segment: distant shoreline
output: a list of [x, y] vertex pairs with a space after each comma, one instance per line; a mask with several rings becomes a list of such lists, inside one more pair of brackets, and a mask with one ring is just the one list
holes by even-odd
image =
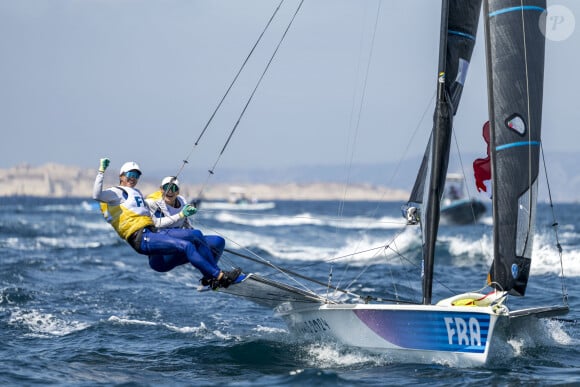
[[[233, 182], [209, 185], [204, 188], [202, 200], [227, 200], [231, 186], [236, 186], [243, 190], [249, 197], [260, 201], [283, 200], [331, 200], [354, 201], [405, 201], [408, 197], [407, 191], [368, 184], [354, 184], [347, 187], [340, 183], [273, 183], [269, 184], [255, 183], [237, 183]], [[24, 196], [29, 197], [64, 198], [91, 198], [94, 180], [97, 172], [95, 169], [86, 169], [50, 163], [37, 167], [24, 164], [8, 169], [0, 169], [0, 197]], [[189, 200], [194, 200], [201, 189], [201, 185], [182, 184], [181, 194]], [[143, 179], [137, 186], [145, 195], [159, 189], [158, 182]], [[105, 174], [105, 185], [110, 186], [118, 184], [117, 177], [114, 173]]]

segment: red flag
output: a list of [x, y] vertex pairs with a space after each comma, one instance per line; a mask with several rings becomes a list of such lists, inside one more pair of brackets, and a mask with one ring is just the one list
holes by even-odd
[[490, 150], [490, 125], [488, 120], [484, 125], [482, 129], [482, 135], [484, 139], [487, 144], [487, 158], [480, 158], [476, 159], [473, 163], [474, 174], [477, 188], [479, 192], [483, 191], [484, 192], [488, 191], [483, 181], [491, 180]]

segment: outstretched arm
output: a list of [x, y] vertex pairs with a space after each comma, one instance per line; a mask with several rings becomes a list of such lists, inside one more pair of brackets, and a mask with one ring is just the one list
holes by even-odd
[[181, 212], [170, 216], [169, 212], [163, 208], [164, 204], [153, 200], [147, 199], [146, 202], [150, 211], [151, 218], [152, 218], [156, 227], [160, 228], [164, 228], [181, 227], [185, 218], [194, 214], [198, 211], [195, 207], [188, 205], [184, 206]]
[[108, 158], [104, 158], [100, 160], [100, 166], [98, 174], [97, 174], [93, 188], [93, 199], [98, 201], [103, 202], [114, 204], [120, 203], [119, 195], [115, 191], [111, 189], [103, 190], [104, 173], [110, 162]]

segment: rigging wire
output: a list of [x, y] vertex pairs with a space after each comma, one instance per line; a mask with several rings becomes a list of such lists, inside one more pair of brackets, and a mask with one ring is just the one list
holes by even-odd
[[550, 185], [548, 177], [547, 169], [543, 147], [542, 145], [540, 148], [541, 149], [542, 163], [544, 170], [544, 174], [546, 182], [549, 200], [550, 208], [552, 216], [552, 227], [555, 237], [556, 241], [556, 245], [558, 252], [560, 263], [560, 275], [562, 291], [562, 296], [564, 305], [568, 305], [568, 295], [566, 282], [566, 278], [564, 270], [563, 261], [563, 250], [559, 240], [559, 236], [558, 231], [559, 224], [556, 218], [552, 197]]
[[[289, 274], [319, 285], [326, 287], [328, 285], [324, 281], [320, 281], [314, 278], [306, 276], [291, 270], [287, 269], [281, 268], [269, 262], [262, 260], [243, 254], [242, 254], [230, 249], [225, 249], [224, 251], [237, 256], [241, 258], [249, 260], [272, 268], [285, 274]], [[393, 302], [414, 304], [414, 302], [402, 300], [394, 299], [390, 299], [371, 296], [364, 296], [351, 292], [350, 290], [336, 287], [333, 286], [332, 288], [335, 292], [339, 292], [357, 298], [364, 300], [367, 302], [371, 301], [386, 302]]]
[[[365, 101], [369, 74], [375, 46], [375, 42], [381, 6], [381, 1], [378, 0], [377, 7], [368, 56], [364, 77], [362, 88], [362, 94], [358, 102], [358, 106], [355, 107], [355, 101], [353, 97], [350, 116], [349, 129], [354, 131], [353, 140], [349, 160], [345, 162], [347, 169], [345, 185], [343, 193], [343, 199], [340, 203], [338, 212], [339, 216], [343, 214], [346, 194], [350, 181], [351, 172], [360, 124], [363, 106]], [[353, 125], [353, 118], [355, 114], [356, 109], [356, 123]]]
[[[304, 289], [309, 292], [314, 293], [311, 289], [307, 288], [304, 284], [300, 282], [294, 277], [293, 277], [282, 268], [266, 260], [254, 252], [242, 246], [233, 240], [224, 235], [220, 235], [226, 240], [253, 255], [254, 257], [249, 260], [257, 262], [269, 267], [273, 268], [280, 273], [285, 274], [287, 279], [293, 282]], [[250, 256], [243, 256], [237, 253], [227, 250], [235, 255], [237, 255], [243, 258]], [[219, 232], [216, 230], [212, 230], [217, 234], [219, 235]], [[211, 229], [208, 225], [205, 229]]]
[[[560, 261], [562, 296], [564, 305], [568, 305], [568, 296], [566, 284], [566, 278], [564, 273], [562, 249], [558, 236], [558, 223], [556, 219], [554, 210], [545, 157], [542, 144], [540, 141], [540, 151], [542, 159], [542, 164], [544, 168], [544, 173], [547, 186], [552, 217], [552, 227], [556, 240], [556, 248], [557, 246]], [[520, 0], [521, 8], [522, 34], [524, 51], [525, 75], [527, 93], [526, 94], [526, 99], [528, 118], [528, 126], [532, 128], [529, 92], [528, 53], [526, 39], [526, 26], [524, 14], [524, 2]], [[531, 130], [528, 130], [528, 141], [530, 142], [530, 146], [528, 146], [528, 179], [529, 177], [528, 186], [532, 188], [532, 167], [531, 134]], [[533, 229], [531, 222], [532, 222], [532, 217], [528, 217], [528, 228], [529, 230]], [[533, 200], [532, 195], [534, 194], [533, 189], [529, 196], [530, 204]], [[532, 242], [527, 239], [526, 238], [526, 244]], [[531, 204], [527, 207], [531, 209]]]
[[[263, 258], [254, 252], [237, 244], [237, 243], [222, 235], [225, 238], [230, 242], [237, 245], [241, 249], [247, 251], [251, 256], [247, 254], [243, 254], [227, 248], [224, 251], [241, 258], [246, 259], [273, 269], [279, 274], [283, 274], [291, 281], [301, 288], [312, 294], [317, 294], [315, 291], [307, 287], [305, 283], [298, 281], [298, 278], [308, 281], [327, 288], [327, 292], [340, 293], [362, 300], [366, 303], [371, 301], [382, 302], [393, 302], [414, 304], [418, 303], [417, 301], [403, 300], [398, 297], [392, 299], [367, 295], [361, 295], [353, 292], [349, 289], [356, 280], [352, 281], [347, 288], [342, 288], [337, 285], [331, 286], [327, 283], [315, 279], [292, 270], [283, 268]], [[396, 255], [406, 260], [406, 257], [401, 255], [398, 251], [392, 248], [389, 244], [395, 242], [398, 235], [404, 232], [405, 226], [387, 245], [370, 248], [356, 253], [348, 254], [324, 260], [324, 262], [330, 262], [353, 257], [355, 255], [373, 251], [384, 251], [388, 249], [392, 250]], [[320, 264], [320, 262], [310, 264], [297, 266], [302, 269]], [[325, 301], [333, 303], [336, 301], [330, 300], [326, 296]], [[211, 227], [204, 225], [205, 229], [211, 229]], [[277, 274], [271, 274], [266, 276], [273, 276]], [[216, 229], [212, 231], [218, 233]], [[223, 257], [221, 261], [226, 261]]]
[[233, 86], [236, 82], [265, 33], [268, 29], [285, 0], [281, 0], [254, 44], [231, 82], [203, 128], [186, 158], [183, 161], [176, 175], [178, 177], [188, 162], [196, 147], [198, 146], [199, 142], [204, 135], [209, 126], [231, 90]]
[[[413, 133], [402, 155], [399, 159], [389, 180], [387, 180], [386, 184], [388, 187], [392, 183], [402, 167], [403, 161], [410, 150], [411, 146], [415, 141], [414, 141], [416, 137], [419, 133], [428, 114], [432, 110], [433, 102], [437, 96], [435, 91], [426, 105], [421, 116], [412, 132]], [[377, 204], [373, 211], [371, 211], [370, 215], [373, 216], [377, 214], [379, 209], [380, 204]], [[388, 191], [384, 191], [382, 197], [378, 199], [378, 202], [382, 202], [387, 192]], [[357, 252], [361, 254], [361, 251]], [[365, 250], [364, 252], [369, 250]]]
[[[467, 191], [467, 196], [471, 201], [470, 206], [471, 213], [473, 222], [473, 224], [477, 224], [473, 200], [471, 200], [473, 198], [468, 184], [465, 175], [465, 169], [462, 155], [460, 149], [455, 130], [452, 131], [454, 142], [455, 140], [455, 146], [457, 150], [458, 157], [460, 166], [463, 176], [463, 184]], [[482, 252], [485, 251], [483, 241], [480, 237], [479, 244]], [[481, 224], [482, 236], [484, 232], [484, 226]]]
[[[456, 131], [454, 130], [452, 131], [454, 142], [455, 140], [455, 146], [457, 150], [457, 156], [459, 161], [461, 172], [462, 170], [463, 185], [467, 192], [467, 197], [471, 200], [473, 197], [465, 176], [465, 166], [462, 155], [457, 138]], [[470, 207], [473, 223], [476, 224], [476, 217], [474, 208], [472, 200]]]
[[[292, 18], [258, 81], [230, 133], [209, 173], [208, 178], [212, 175], [235, 132], [240, 122], [259, 87], [274, 58], [303, 3], [302, 0]], [[183, 163], [176, 176], [180, 174], [211, 123], [245, 66], [284, 1], [285, 0], [281, 0], [264, 29], [257, 40], [231, 83], [196, 140], [190, 152]], [[346, 289], [342, 289], [337, 286], [331, 287], [332, 270], [329, 276], [328, 283], [323, 282], [300, 274], [292, 271], [280, 268], [269, 262], [244, 255], [228, 249], [225, 249], [228, 253], [266, 265], [280, 271], [312, 282], [326, 287], [330, 289], [363, 299], [371, 299], [378, 300], [375, 298], [363, 297], [347, 290], [357, 279], [364, 274], [364, 271], [349, 284]], [[364, 80], [362, 95], [358, 109], [358, 114], [356, 120], [354, 141], [355, 145], [361, 117], [362, 107], [365, 97], [369, 71], [378, 21], [378, 10], [380, 10], [380, 2], [379, 2], [373, 34], [371, 47]], [[551, 193], [546, 172], [546, 180], [548, 184], [548, 189], [553, 217], [558, 250], [560, 255], [560, 264], [562, 265], [562, 249], [558, 238], [557, 223], [555, 219]], [[342, 201], [339, 208], [339, 214], [342, 215], [344, 210], [344, 199], [346, 196], [346, 190], [350, 180], [350, 173], [352, 166], [352, 162], [354, 155], [354, 144], [348, 165], [348, 171], [345, 189]], [[565, 301], [567, 305], [567, 294], [565, 280], [562, 267], [562, 285]], [[544, 157], [543, 148], [541, 148], [544, 169], [546, 169], [546, 165]], [[394, 251], [388, 243], [382, 250], [389, 248]], [[463, 169], [463, 163], [460, 156], [460, 162]], [[341, 257], [336, 257], [331, 260], [341, 259]]]
[[200, 198], [210, 178], [214, 173], [215, 169], [227, 147], [248, 107], [266, 74], [285, 38], [305, 0], [301, 0], [277, 45], [262, 73], [248, 99], [237, 120], [229, 134], [221, 150], [212, 167], [208, 170], [208, 174], [205, 181], [200, 189], [198, 196]]
[[[347, 173], [343, 195], [343, 200], [340, 202], [338, 212], [339, 216], [343, 215], [347, 190], [350, 183], [352, 164], [354, 157], [354, 153], [356, 146], [356, 140], [358, 136], [358, 131], [362, 114], [362, 110], [365, 100], [369, 73], [375, 46], [375, 41], [378, 25], [382, 1], [378, 1], [377, 6], [376, 13], [366, 68], [362, 88], [362, 95], [359, 102], [356, 117], [356, 124], [353, 125], [353, 118], [355, 115], [355, 101], [353, 100], [350, 117], [351, 117], [349, 128], [354, 129], [354, 138], [351, 150], [350, 159], [345, 164], [347, 167]], [[400, 169], [404, 155], [407, 154], [414, 139], [422, 125], [435, 99], [436, 94], [435, 92], [424, 110], [422, 115], [413, 132], [413, 135], [408, 143], [406, 148], [387, 184], [392, 182]], [[349, 269], [349, 265], [346, 265], [340, 276], [339, 285], [346, 276]], [[347, 286], [351, 286], [353, 282], [363, 274], [371, 265], [367, 265], [352, 282]], [[372, 214], [378, 213], [378, 204]], [[381, 202], [386, 194], [386, 190], [380, 200]], [[332, 273], [332, 265], [329, 272]], [[358, 245], [354, 250], [357, 251]], [[359, 240], [359, 247], [361, 242]]]
[[[237, 121], [232, 129], [215, 162], [208, 172], [208, 175], [199, 192], [199, 196], [201, 196], [210, 178], [214, 173], [216, 167], [226, 149], [240, 122], [262, 81], [293, 22], [304, 1], [302, 0], [299, 4], [284, 33], [281, 38], [256, 85], [248, 99]], [[282, 0], [276, 9], [265, 28], [244, 62], [216, 108], [197, 139], [191, 151], [183, 163], [179, 171], [176, 175], [179, 175], [196, 147], [209, 126], [213, 119], [247, 62], [283, 2]], [[381, 5], [379, 0], [373, 30], [371, 48], [364, 78], [363, 95], [360, 101], [356, 123], [355, 127], [358, 129], [360, 122], [362, 107], [365, 97], [369, 72], [378, 23]], [[428, 106], [414, 132], [416, 133], [428, 111]], [[351, 155], [350, 165], [352, 168], [352, 158], [354, 153], [354, 149]], [[342, 213], [344, 207], [341, 207], [340, 212]], [[411, 146], [409, 142], [407, 149]], [[344, 199], [341, 204], [344, 206]], [[353, 102], [353, 112], [355, 110]]]
[[[526, 35], [525, 10], [523, 0], [520, 1], [521, 7], [520, 15], [521, 19], [524, 59], [525, 76], [526, 86], [526, 103], [527, 111], [528, 129], [527, 133], [528, 139], [528, 187], [533, 187], [532, 176], [532, 156], [531, 131], [532, 123], [531, 116], [529, 76], [528, 59], [528, 55]], [[533, 216], [527, 216], [527, 230], [533, 230]], [[531, 189], [528, 198], [528, 203], [527, 207], [528, 209], [532, 208], [533, 198], [534, 193]], [[527, 249], [528, 244], [533, 243], [530, 237], [529, 231], [526, 235], [524, 245], [524, 249]], [[540, 123], [537, 125], [541, 125], [541, 121]]]
[[[274, 269], [285, 274], [300, 278], [308, 281], [322, 286], [327, 287], [327, 283], [318, 280], [314, 278], [306, 276], [297, 272], [287, 269], [279, 267], [270, 262], [260, 259], [255, 258], [248, 255], [242, 254], [230, 249], [225, 248], [224, 251], [237, 256], [251, 261], [257, 263], [261, 264]], [[334, 288], [334, 290], [347, 294], [361, 298], [361, 296], [355, 294], [345, 289]]]
[[[381, 1], [377, 1], [377, 6], [368, 56], [363, 80], [362, 93], [357, 107], [354, 97], [352, 101], [350, 116], [349, 130], [354, 132], [349, 160], [345, 160], [346, 174], [343, 192], [343, 198], [339, 201], [338, 216], [341, 217], [344, 213], [344, 209], [347, 192], [350, 182], [353, 161], [354, 157], [364, 102], [365, 102], [368, 80], [374, 50], [381, 5]], [[349, 265], [346, 265], [342, 272], [337, 287], [345, 277], [349, 269]], [[331, 263], [329, 270], [329, 286], [331, 281], [333, 268]], [[356, 252], [361, 242], [359, 239], [359, 243], [354, 249]], [[356, 121], [353, 125], [355, 114], [356, 116]], [[358, 65], [360, 70], [361, 61]], [[362, 50], [362, 41], [361, 43], [361, 52]], [[359, 58], [363, 56], [361, 54]]]

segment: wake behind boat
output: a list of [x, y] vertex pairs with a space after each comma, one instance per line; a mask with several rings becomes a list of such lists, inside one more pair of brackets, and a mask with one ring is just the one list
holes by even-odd
[[[507, 302], [509, 296], [524, 297], [529, 278], [535, 227], [541, 129], [545, 39], [539, 27], [547, 20], [541, 17], [546, 10], [546, 0], [484, 0], [484, 15], [491, 142], [491, 175], [493, 219], [493, 262], [487, 277], [488, 289], [460, 293], [433, 303], [432, 296], [438, 229], [442, 213], [441, 202], [444, 190], [452, 136], [453, 116], [457, 113], [461, 94], [475, 41], [482, 0], [442, 0], [439, 60], [437, 71], [437, 97], [433, 130], [410, 198], [405, 210], [408, 226], [418, 225], [421, 231], [422, 259], [421, 267], [422, 301], [365, 296], [332, 284], [332, 269], [327, 281], [318, 281], [304, 274], [278, 267], [267, 261], [260, 262], [285, 275], [288, 282], [249, 273], [243, 281], [219, 291], [241, 297], [271, 309], [285, 321], [291, 332], [303, 338], [337, 341], [346, 345], [392, 354], [403, 361], [427, 363], [449, 361], [459, 366], [485, 365], [495, 355], [497, 342], [505, 343], [514, 332], [527, 325], [514, 323], [568, 314], [567, 292], [563, 284], [561, 299], [556, 298], [557, 305], [537, 306], [511, 311]], [[319, 291], [301, 285], [306, 281], [318, 285]], [[472, 286], [473, 279], [464, 278], [463, 286]], [[382, 249], [391, 249], [397, 240], [388, 242]], [[244, 257], [259, 262], [255, 257]]]

